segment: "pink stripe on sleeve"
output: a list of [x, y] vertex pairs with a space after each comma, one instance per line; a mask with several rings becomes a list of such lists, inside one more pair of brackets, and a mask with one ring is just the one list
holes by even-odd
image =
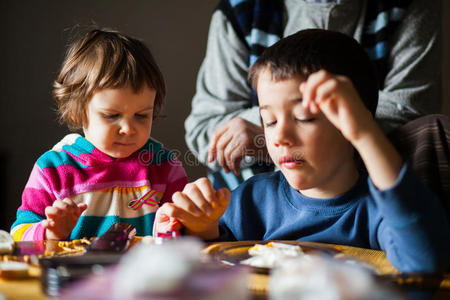
[[98, 184], [123, 181], [125, 179], [130, 182], [135, 181], [142, 181], [148, 178], [147, 174], [148, 170], [146, 166], [141, 165], [137, 162], [125, 161], [112, 164], [109, 164], [107, 168], [103, 165], [94, 166], [83, 169], [81, 168], [77, 168], [71, 165], [61, 165], [55, 168], [46, 168], [42, 171], [52, 184], [51, 188], [56, 193], [65, 190], [70, 190], [77, 187], [88, 186], [92, 184]]
[[45, 228], [41, 225], [40, 221], [39, 223], [36, 223], [26, 230], [22, 237], [22, 241], [28, 241], [45, 240]]

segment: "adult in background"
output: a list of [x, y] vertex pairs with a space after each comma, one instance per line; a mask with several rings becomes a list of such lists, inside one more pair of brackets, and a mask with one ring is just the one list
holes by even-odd
[[[376, 67], [379, 85], [379, 104], [375, 117], [385, 132], [394, 136], [404, 136], [401, 126], [422, 116], [441, 112], [440, 43], [441, 17], [439, 1], [413, 0], [249, 0], [221, 0], [212, 17], [208, 39], [206, 54], [198, 75], [196, 93], [192, 101], [192, 110], [185, 123], [187, 145], [200, 161], [210, 169], [209, 177], [213, 182], [215, 189], [225, 186], [233, 190], [239, 183], [257, 173], [270, 170], [272, 166], [266, 155], [257, 99], [246, 79], [249, 67], [265, 49], [281, 38], [307, 28], [322, 28], [341, 32], [353, 37], [362, 44]], [[441, 120], [433, 120], [424, 122], [434, 129]], [[417, 127], [410, 125], [410, 131]], [[443, 135], [437, 134], [437, 140]]]

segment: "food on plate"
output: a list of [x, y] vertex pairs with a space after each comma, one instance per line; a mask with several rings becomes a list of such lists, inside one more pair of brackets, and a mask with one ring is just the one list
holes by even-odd
[[300, 246], [276, 242], [270, 242], [264, 245], [260, 244], [256, 244], [247, 251], [251, 257], [242, 261], [239, 263], [249, 265], [255, 267], [268, 268], [272, 268], [287, 258], [300, 257], [307, 257]]

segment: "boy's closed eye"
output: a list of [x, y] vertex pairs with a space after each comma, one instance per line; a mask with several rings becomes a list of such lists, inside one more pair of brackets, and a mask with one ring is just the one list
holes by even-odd
[[316, 120], [316, 118], [308, 117], [310, 118], [296, 118], [296, 121], [303, 123], [310, 123]]
[[[300, 117], [295, 117], [295, 121], [301, 123], [305, 124], [306, 123], [311, 123], [315, 121], [316, 119], [317, 118], [306, 116], [302, 116]], [[278, 120], [270, 120], [272, 119], [265, 120], [262, 118], [264, 126], [265, 127], [272, 127], [276, 125], [277, 121]]]

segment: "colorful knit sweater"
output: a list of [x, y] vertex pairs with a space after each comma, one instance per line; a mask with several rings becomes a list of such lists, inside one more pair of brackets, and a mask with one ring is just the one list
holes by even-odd
[[40, 222], [45, 219], [45, 208], [52, 205], [54, 201], [66, 198], [72, 199], [76, 203], [86, 203], [88, 207], [81, 216], [71, 234], [70, 239], [102, 235], [113, 223], [124, 222], [134, 225], [137, 230], [137, 235], [152, 235], [155, 212], [162, 203], [170, 202], [173, 193], [183, 189], [188, 180], [181, 164], [171, 152], [166, 149], [159, 143], [151, 139], [140, 149], [129, 157], [116, 159], [109, 156], [99, 150], [83, 137], [77, 134], [69, 134], [51, 150], [43, 154], [36, 162], [22, 196], [22, 203], [17, 212], [17, 218], [12, 226], [11, 233], [16, 241], [25, 240], [45, 240], [45, 231]]

